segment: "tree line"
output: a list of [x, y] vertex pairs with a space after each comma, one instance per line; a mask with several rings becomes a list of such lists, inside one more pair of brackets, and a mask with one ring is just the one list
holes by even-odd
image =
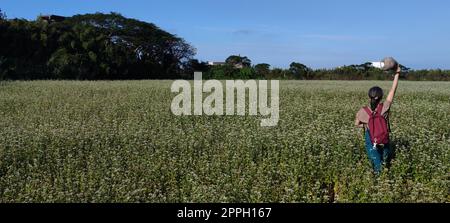
[[[208, 66], [206, 62], [200, 62], [195, 60], [192, 66], [197, 71], [204, 72], [203, 77], [207, 79], [274, 79], [297, 80], [387, 80], [391, 79], [391, 74], [373, 66], [368, 62], [363, 64], [346, 66], [330, 69], [313, 69], [301, 63], [296, 62], [292, 62], [288, 69], [272, 68], [269, 64], [265, 63], [251, 65], [251, 60], [244, 56], [232, 55], [227, 59], [225, 64], [214, 66]], [[402, 78], [408, 80], [421, 81], [450, 81], [450, 70], [413, 70], [402, 65], [400, 65], [402, 69]]]
[[[23, 19], [7, 19], [5, 14], [0, 9], [0, 79], [20, 80], [45, 79], [109, 80], [140, 79], [192, 79], [194, 71], [202, 71], [204, 79], [289, 79], [312, 80], [383, 80], [391, 78], [386, 73], [374, 67], [369, 63], [339, 67], [332, 69], [312, 69], [302, 63], [292, 62], [288, 69], [273, 68], [267, 63], [252, 65], [252, 61], [247, 56], [232, 55], [226, 59], [224, 64], [212, 66], [205, 62], [194, 58], [196, 49], [181, 38], [163, 30], [153, 24], [125, 17], [117, 13], [105, 14], [101, 13], [78, 15], [67, 17], [60, 21], [52, 21], [39, 16], [34, 22]], [[408, 80], [450, 80], [450, 70], [413, 70], [403, 67], [405, 73], [404, 78]]]
[[62, 21], [56, 22], [38, 17], [37, 21], [29, 21], [22, 19], [7, 20], [3, 13], [0, 22], [0, 78], [5, 79], [87, 79], [91, 80], [106, 79], [165, 79], [178, 78], [189, 60], [195, 55], [195, 49], [184, 40], [161, 29], [153, 24], [123, 17], [122, 15], [115, 13], [105, 14], [97, 13], [93, 14], [77, 15], [66, 18]]

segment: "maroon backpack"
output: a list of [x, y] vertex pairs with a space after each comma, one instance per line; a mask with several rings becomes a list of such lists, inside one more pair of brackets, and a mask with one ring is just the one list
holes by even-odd
[[371, 111], [368, 107], [364, 107], [364, 109], [367, 113], [369, 116], [369, 120], [368, 124], [371, 142], [377, 144], [388, 144], [389, 142], [389, 133], [387, 121], [384, 116], [381, 115], [382, 109], [383, 109], [383, 105], [381, 102], [377, 107], [375, 111]]

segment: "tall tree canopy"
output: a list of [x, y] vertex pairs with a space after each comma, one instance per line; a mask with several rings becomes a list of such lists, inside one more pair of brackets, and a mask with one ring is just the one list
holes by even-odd
[[0, 24], [0, 75], [9, 79], [97, 79], [152, 79], [177, 78], [183, 73], [183, 69], [195, 53], [195, 49], [182, 39], [159, 28], [153, 24], [127, 18], [115, 13], [107, 14], [98, 13], [94, 14], [77, 15], [60, 22], [54, 22], [39, 18], [35, 21], [17, 20], [3, 20]]

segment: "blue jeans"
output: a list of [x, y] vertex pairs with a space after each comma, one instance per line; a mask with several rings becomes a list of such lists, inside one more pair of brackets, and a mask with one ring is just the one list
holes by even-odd
[[378, 174], [381, 172], [383, 163], [384, 164], [388, 164], [389, 165], [392, 158], [392, 150], [389, 144], [385, 144], [384, 147], [376, 146], [378, 147], [374, 149], [370, 137], [369, 130], [366, 130], [365, 135], [365, 144], [366, 150], [368, 157], [372, 164], [375, 173]]

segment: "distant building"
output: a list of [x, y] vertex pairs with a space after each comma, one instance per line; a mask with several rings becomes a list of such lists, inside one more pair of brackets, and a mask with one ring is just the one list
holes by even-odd
[[65, 20], [66, 18], [67, 17], [56, 15], [40, 15], [38, 18], [38, 19], [49, 22], [49, 23], [52, 22], [60, 22]]
[[223, 62], [216, 62], [210, 61], [209, 60], [208, 65], [213, 66], [225, 65], [227, 63]]
[[[209, 60], [208, 65], [213, 66], [220, 66], [228, 64], [225, 62], [214, 62], [210, 61]], [[233, 65], [235, 66], [234, 67], [238, 69], [241, 69], [245, 66], [241, 63], [237, 63]]]

